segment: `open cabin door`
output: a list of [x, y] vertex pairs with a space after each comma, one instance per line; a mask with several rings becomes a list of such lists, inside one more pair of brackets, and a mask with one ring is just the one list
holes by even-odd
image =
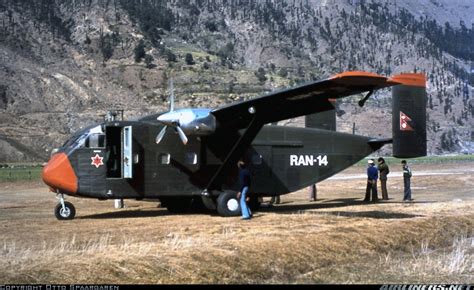
[[122, 178], [132, 178], [133, 174], [132, 170], [133, 166], [132, 152], [132, 126], [118, 127], [120, 126], [108, 126], [106, 129], [106, 149], [107, 153], [106, 157], [107, 173], [107, 178], [121, 179]]
[[123, 178], [132, 178], [133, 174], [132, 169], [132, 165], [133, 161], [132, 156], [132, 126], [124, 126], [123, 129], [122, 134], [123, 134], [122, 138], [123, 142], [122, 144], [123, 148], [122, 161], [123, 171], [122, 169], [123, 174]]

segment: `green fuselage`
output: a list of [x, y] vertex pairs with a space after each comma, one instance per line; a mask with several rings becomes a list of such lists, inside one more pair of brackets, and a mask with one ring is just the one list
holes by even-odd
[[[226, 154], [242, 133], [242, 131], [229, 132], [217, 130], [212, 136], [202, 137], [190, 136], [187, 146], [181, 143], [177, 134], [171, 132], [157, 145], [154, 139], [163, 126], [144, 121], [135, 122], [116, 122], [103, 124], [106, 139], [103, 147], [90, 148], [86, 146], [73, 149], [65, 147], [60, 150], [67, 154], [78, 180], [78, 189], [75, 195], [86, 197], [104, 199], [129, 198], [144, 199], [159, 198], [163, 196], [185, 196], [200, 195], [205, 188], [212, 194], [224, 190], [238, 191], [238, 166], [233, 166], [209, 188], [209, 181], [224, 161]], [[325, 179], [350, 166], [381, 147], [382, 144], [373, 145], [368, 137], [354, 135], [319, 129], [276, 126], [264, 126], [242, 156], [249, 166], [252, 180], [251, 193], [262, 196], [280, 195], [292, 192]], [[122, 151], [124, 141], [121, 132], [126, 125], [132, 128], [132, 178], [124, 178]], [[91, 161], [95, 155], [103, 158], [103, 164], [96, 166]]]

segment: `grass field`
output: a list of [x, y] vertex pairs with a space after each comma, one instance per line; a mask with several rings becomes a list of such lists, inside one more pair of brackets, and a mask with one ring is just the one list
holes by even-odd
[[[455, 155], [433, 156], [429, 156], [416, 158], [406, 159], [409, 164], [434, 164], [441, 163], [464, 162], [474, 162], [474, 154], [467, 154], [465, 155]], [[398, 166], [403, 159], [402, 158], [388, 157], [384, 157], [385, 161], [389, 164]], [[375, 157], [367, 157], [356, 164], [358, 165], [362, 165], [366, 166], [368, 160], [371, 159], [377, 160], [379, 158], [374, 156]]]
[[0, 168], [0, 182], [10, 182], [29, 181], [40, 180], [41, 175], [42, 167], [37, 165], [10, 164], [8, 168]]
[[[282, 204], [256, 212], [252, 221], [242, 221], [239, 217], [225, 218], [210, 214], [173, 215], [153, 202], [127, 200], [125, 209], [113, 209], [113, 202], [67, 197], [77, 208], [77, 218], [71, 221], [57, 221], [53, 214], [56, 199], [41, 182], [3, 182], [0, 186], [0, 283], [276, 283], [403, 283], [474, 284], [474, 161], [450, 162], [413, 164], [413, 172], [431, 172], [435, 175], [415, 175], [412, 184], [414, 203], [401, 203], [403, 183], [395, 167], [388, 183], [391, 200], [375, 204], [362, 203], [366, 179], [362, 178], [327, 180], [318, 184], [318, 202], [307, 202], [307, 191], [303, 190], [282, 196]], [[358, 165], [341, 173], [348, 175], [362, 171]]]

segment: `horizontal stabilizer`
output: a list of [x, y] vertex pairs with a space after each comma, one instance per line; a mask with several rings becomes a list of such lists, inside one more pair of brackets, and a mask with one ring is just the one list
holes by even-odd
[[386, 144], [390, 144], [393, 143], [393, 139], [391, 138], [385, 138], [381, 139], [372, 139], [368, 141], [368, 143], [374, 150], [378, 150], [379, 149]]

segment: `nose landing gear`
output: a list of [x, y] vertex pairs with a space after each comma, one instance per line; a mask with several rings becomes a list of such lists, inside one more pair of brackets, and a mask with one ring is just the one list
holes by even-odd
[[58, 194], [57, 197], [59, 199], [59, 203], [56, 205], [55, 210], [55, 215], [58, 220], [72, 220], [75, 216], [75, 212], [76, 214], [75, 208], [72, 203], [65, 201], [64, 198], [63, 194]]

